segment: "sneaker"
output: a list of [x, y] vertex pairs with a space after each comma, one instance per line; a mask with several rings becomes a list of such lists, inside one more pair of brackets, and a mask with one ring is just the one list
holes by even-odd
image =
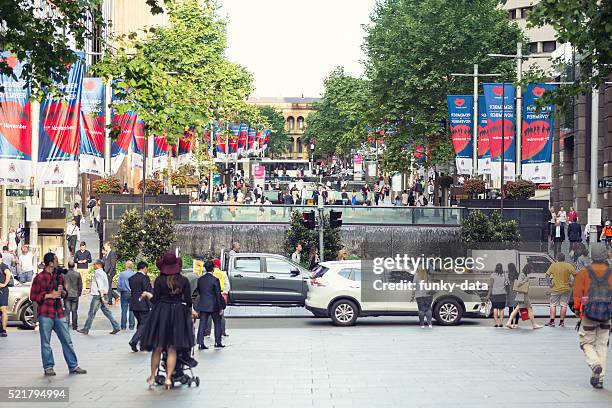
[[70, 370], [70, 374], [86, 374], [87, 372], [87, 371], [77, 366], [76, 368]]
[[423, 325], [421, 325], [420, 328], [423, 329], [426, 327]]
[[599, 388], [600, 382], [600, 375], [602, 371], [602, 367], [599, 365], [595, 365], [592, 369], [592, 375], [590, 379], [590, 384], [595, 388]]
[[565, 327], [564, 322], [565, 321], [561, 320], [558, 326], [561, 327]]
[[[428, 328], [429, 326], [429, 328], [433, 328], [432, 324], [429, 324]], [[501, 326], [500, 325], [500, 327], [501, 327]]]
[[120, 329], [114, 329], [114, 330], [109, 333], [109, 334], [114, 335], [120, 332]]
[[53, 368], [48, 368], [44, 370], [44, 375], [47, 376], [55, 376], [56, 374]]
[[0, 337], [7, 337], [7, 333], [6, 330], [1, 330], [0, 333]]
[[77, 329], [76, 331], [81, 334], [88, 335], [88, 331], [87, 331], [84, 329]]
[[553, 320], [549, 321], [549, 322], [545, 324], [545, 326], [550, 327], [555, 327], [555, 322], [556, 321]]

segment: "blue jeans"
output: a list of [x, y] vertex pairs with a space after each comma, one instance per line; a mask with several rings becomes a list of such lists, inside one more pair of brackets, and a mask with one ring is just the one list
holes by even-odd
[[97, 312], [101, 309], [103, 313], [111, 323], [113, 330], [117, 330], [120, 328], [119, 325], [114, 318], [111, 311], [106, 305], [102, 303], [98, 295], [93, 296], [91, 301], [87, 319], [83, 329], [85, 332], [89, 332], [93, 322], [93, 320]]
[[120, 291], [121, 313], [121, 329], [124, 330], [126, 329], [126, 324], [128, 320], [128, 314], [129, 316], [129, 329], [133, 331], [135, 324], [135, 320], [134, 315], [130, 307], [130, 292]]
[[19, 282], [22, 283], [31, 282], [33, 278], [33, 271], [24, 271], [19, 274], [18, 277]]
[[78, 367], [77, 357], [70, 336], [65, 318], [58, 318], [60, 317], [51, 318], [43, 316], [38, 316], [40, 338], [41, 342], [41, 355], [44, 369], [53, 368], [54, 366], [54, 359], [52, 349], [50, 344], [51, 332], [55, 331], [62, 347], [64, 358], [70, 371]]

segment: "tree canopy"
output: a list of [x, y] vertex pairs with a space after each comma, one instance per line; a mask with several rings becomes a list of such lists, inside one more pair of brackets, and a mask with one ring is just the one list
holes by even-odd
[[[77, 58], [73, 49], [83, 49], [86, 41], [94, 39], [96, 32], [90, 28], [94, 26], [104, 29], [106, 23], [100, 10], [103, 0], [62, 0], [44, 1], [0, 0], [0, 50], [10, 52], [25, 64], [20, 78], [29, 83], [35, 92], [31, 97], [44, 98], [43, 89], [52, 88], [56, 82], [63, 82], [67, 77], [70, 66]], [[157, 14], [163, 11], [162, 5], [171, 5], [174, 0], [145, 0], [151, 12]], [[13, 71], [9, 61], [0, 60], [0, 74], [11, 76]]]
[[518, 40], [525, 42], [520, 27], [508, 21], [506, 13], [497, 7], [499, 1], [491, 0], [472, 1], [468, 0], [382, 0], [376, 6], [370, 25], [366, 27], [366, 39], [363, 47], [366, 54], [366, 74], [369, 80], [372, 109], [372, 121], [379, 124], [393, 124], [394, 130], [385, 137], [387, 147], [383, 160], [386, 170], [408, 171], [410, 161], [410, 153], [418, 144], [428, 147], [427, 157], [429, 164], [447, 163], [452, 157], [452, 147], [444, 126], [447, 115], [446, 96], [453, 93], [472, 93], [472, 79], [452, 78], [451, 73], [470, 73], [473, 69], [473, 64], [479, 64], [481, 72], [502, 74], [499, 80], [514, 80], [513, 62], [488, 57], [487, 53], [515, 53]]
[[289, 136], [285, 128], [285, 119], [281, 112], [271, 106], [258, 106], [259, 114], [269, 126], [268, 126], [271, 132], [269, 142], [267, 148], [268, 155], [272, 157], [282, 155], [288, 150], [292, 143], [292, 140]]

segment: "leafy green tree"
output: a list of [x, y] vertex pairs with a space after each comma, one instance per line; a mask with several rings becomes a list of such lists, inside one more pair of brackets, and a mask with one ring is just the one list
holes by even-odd
[[280, 156], [287, 152], [292, 143], [292, 141], [285, 128], [285, 121], [282, 113], [271, 106], [259, 106], [259, 113], [265, 122], [268, 124], [271, 131], [270, 137], [267, 149], [268, 154], [271, 157]]
[[387, 147], [383, 159], [383, 166], [390, 171], [407, 171], [410, 167], [410, 154], [418, 144], [428, 147], [427, 159], [428, 165], [448, 164], [453, 156], [451, 144], [443, 123], [447, 116], [446, 95], [454, 93], [472, 93], [472, 79], [452, 77], [451, 73], [465, 73], [473, 71], [473, 64], [478, 63], [482, 72], [504, 74], [499, 80], [513, 79], [513, 62], [487, 57], [488, 53], [512, 53], [516, 51], [516, 43], [523, 40], [523, 34], [517, 25], [508, 21], [506, 12], [498, 8], [498, 0], [381, 0], [376, 6], [370, 25], [366, 27], [364, 50], [366, 54], [366, 75], [370, 81], [372, 112], [371, 122], [389, 125], [395, 129], [384, 137]]
[[[285, 238], [283, 244], [283, 251], [288, 257], [293, 253], [297, 244], [300, 243], [303, 249], [302, 264], [307, 267], [309, 265], [308, 256], [312, 248], [319, 248], [319, 234], [317, 230], [309, 230], [302, 224], [303, 216], [302, 212], [298, 211], [294, 211], [291, 216], [290, 223], [290, 227], [285, 233]], [[342, 247], [339, 229], [331, 229], [329, 225], [329, 216], [324, 214], [324, 248], [325, 252], [322, 260], [335, 260], [339, 251]]]
[[139, 259], [141, 252], [143, 238], [142, 221], [142, 217], [137, 208], [131, 208], [124, 213], [119, 223], [119, 229], [114, 238], [116, 248], [118, 257], [120, 261], [134, 260]]
[[349, 158], [352, 149], [358, 149], [362, 141], [366, 140], [367, 132], [367, 126], [366, 122], [369, 103], [369, 90], [367, 81], [347, 75], [341, 67], [336, 67], [324, 81], [325, 89], [322, 100], [314, 106], [316, 111], [308, 116], [306, 134], [308, 140], [315, 139], [315, 158], [328, 158], [334, 153], [343, 158]]
[[[10, 52], [20, 60], [25, 62], [22, 79], [30, 82], [33, 92], [31, 97], [40, 99], [44, 97], [43, 89], [53, 88], [55, 82], [65, 82], [70, 66], [76, 59], [73, 49], [83, 49], [86, 41], [94, 39], [96, 33], [89, 27], [96, 26], [104, 31], [105, 23], [100, 9], [104, 0], [64, 0], [42, 1], [2, 0], [0, 4], [0, 24], [2, 31], [0, 38], [0, 50]], [[162, 6], [171, 4], [174, 0], [145, 0], [153, 15], [163, 12]], [[0, 60], [0, 73], [9, 76], [13, 74], [10, 61]], [[104, 38], [95, 38], [100, 41]]]
[[174, 219], [172, 211], [163, 207], [156, 207], [145, 212], [143, 234], [142, 251], [145, 258], [154, 261], [170, 249], [172, 244], [176, 242]]
[[479, 210], [472, 210], [463, 222], [461, 228], [461, 241], [472, 247], [476, 246], [483, 247], [489, 246], [511, 248], [520, 241], [520, 234], [518, 228], [518, 223], [514, 220], [504, 220], [501, 216], [500, 211], [494, 211], [490, 214], [486, 214]]
[[579, 70], [574, 84], [561, 87], [550, 94], [550, 98], [558, 103], [563, 104], [568, 96], [576, 96], [584, 93], [588, 93], [593, 86], [600, 85], [612, 74], [612, 2], [596, 0], [541, 0], [534, 7], [528, 17], [528, 23], [530, 27], [550, 25], [556, 32], [558, 42], [571, 44], [574, 48], [581, 65], [584, 68]]

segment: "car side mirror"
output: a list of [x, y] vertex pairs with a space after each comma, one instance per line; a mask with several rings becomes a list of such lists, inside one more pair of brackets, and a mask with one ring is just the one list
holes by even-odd
[[298, 270], [292, 270], [290, 273], [292, 277], [298, 276], [300, 273], [300, 271]]

